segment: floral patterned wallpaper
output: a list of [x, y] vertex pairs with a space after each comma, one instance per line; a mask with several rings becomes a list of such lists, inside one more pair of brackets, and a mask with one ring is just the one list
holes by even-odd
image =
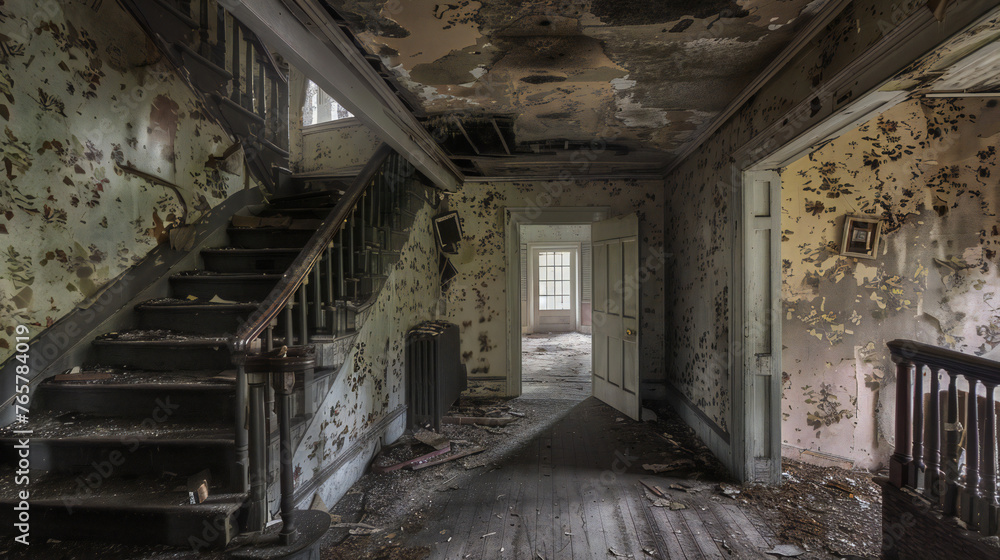
[[[16, 324], [26, 324], [35, 336], [167, 239], [170, 227], [195, 222], [207, 211], [243, 187], [245, 178], [206, 166], [210, 155], [220, 155], [230, 144], [222, 129], [206, 118], [204, 110], [183, 81], [167, 65], [132, 18], [115, 2], [2, 0], [0, 4], [0, 218], [0, 322], [10, 335]], [[128, 165], [176, 184], [176, 191], [123, 173], [115, 164]], [[12, 355], [6, 338], [0, 339], [0, 363]]]
[[[996, 100], [966, 98], [910, 101], [897, 106], [790, 165], [782, 174], [782, 277], [784, 365], [783, 442], [788, 445], [852, 459], [860, 467], [875, 468], [886, 463], [892, 451], [893, 408], [885, 387], [895, 374], [884, 343], [895, 338], [908, 338], [973, 354], [1000, 357], [1000, 217], [1000, 190], [995, 186], [1000, 164], [996, 148], [1000, 139], [1000, 107]], [[884, 237], [875, 260], [840, 256], [845, 214], [881, 218]]]

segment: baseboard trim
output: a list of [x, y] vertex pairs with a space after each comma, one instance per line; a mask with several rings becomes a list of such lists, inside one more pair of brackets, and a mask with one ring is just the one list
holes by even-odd
[[331, 463], [326, 466], [315, 476], [294, 492], [293, 503], [300, 503], [307, 498], [311, 498], [336, 471], [353, 459], [374, 439], [381, 436], [389, 426], [393, 422], [406, 412], [406, 406], [402, 405], [385, 415], [364, 435], [352, 444]]

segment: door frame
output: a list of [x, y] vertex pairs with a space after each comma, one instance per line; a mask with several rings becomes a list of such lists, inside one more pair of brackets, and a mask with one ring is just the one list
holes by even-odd
[[520, 282], [521, 276], [520, 253], [520, 225], [583, 225], [606, 219], [610, 213], [610, 207], [605, 206], [589, 207], [557, 207], [543, 208], [534, 207], [508, 207], [504, 209], [504, 225], [506, 252], [507, 348], [507, 380], [506, 395], [512, 397], [521, 396], [522, 373], [521, 354], [521, 318]]
[[527, 309], [528, 315], [528, 331], [533, 334], [537, 325], [534, 321], [537, 317], [537, 278], [535, 274], [538, 269], [536, 258], [537, 252], [550, 250], [571, 252], [571, 270], [573, 278], [571, 280], [571, 298], [573, 321], [573, 328], [570, 332], [578, 332], [581, 318], [581, 304], [580, 300], [582, 285], [581, 242], [568, 242], [543, 242], [527, 244], [527, 258], [528, 268], [526, 282], [528, 301]]

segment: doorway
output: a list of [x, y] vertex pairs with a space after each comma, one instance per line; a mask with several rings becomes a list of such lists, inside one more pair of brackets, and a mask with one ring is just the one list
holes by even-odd
[[591, 278], [590, 224], [540, 225], [520, 225], [521, 251], [522, 349], [521, 354], [522, 396], [532, 398], [563, 399], [581, 401], [591, 395], [592, 343], [590, 334]]
[[[536, 208], [508, 208], [506, 218], [508, 321], [508, 394], [512, 396], [528, 394], [535, 398], [567, 398], [577, 402], [591, 396], [592, 349], [591, 332], [591, 282], [592, 254], [590, 240], [591, 224], [606, 219], [608, 208], [549, 208], [544, 210]], [[561, 330], [550, 325], [557, 320], [544, 318], [545, 312], [568, 313], [565, 309], [540, 309], [541, 317], [531, 315], [536, 307], [563, 307], [572, 304], [573, 329], [567, 329], [567, 323], [561, 322]], [[552, 253], [570, 252], [568, 266]], [[533, 265], [547, 263], [544, 281]], [[544, 288], [537, 285], [540, 281], [545, 283]], [[555, 299], [538, 300], [542, 297]]]

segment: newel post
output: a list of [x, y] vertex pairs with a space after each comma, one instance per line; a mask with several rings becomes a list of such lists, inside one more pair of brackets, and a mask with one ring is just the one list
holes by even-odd
[[913, 458], [911, 454], [913, 430], [910, 411], [910, 378], [911, 362], [905, 358], [894, 353], [891, 358], [896, 364], [896, 395], [895, 434], [895, 450], [890, 459], [889, 477], [890, 483], [899, 488], [909, 484], [909, 468]]

